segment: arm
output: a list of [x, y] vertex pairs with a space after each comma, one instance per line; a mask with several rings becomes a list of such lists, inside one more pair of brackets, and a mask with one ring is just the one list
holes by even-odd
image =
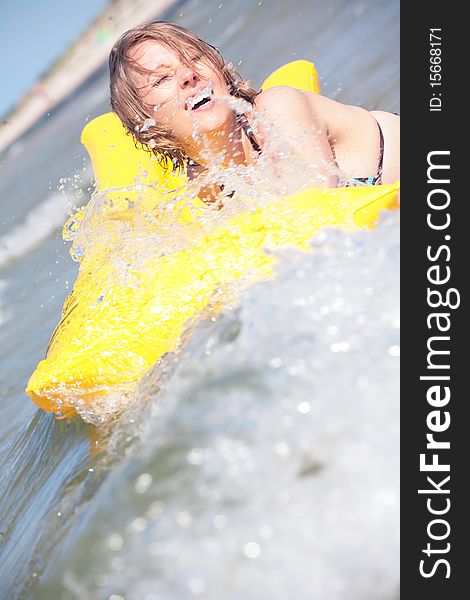
[[[260, 116], [256, 121], [256, 134], [263, 148], [263, 160], [281, 177], [288, 174], [293, 161], [297, 161], [297, 174], [299, 171], [299, 163], [302, 170], [306, 167], [311, 178], [318, 186], [336, 187], [338, 182], [336, 161], [328, 139], [326, 126], [314, 111], [305, 93], [294, 88], [288, 87], [273, 87], [263, 92], [256, 98], [255, 107]], [[286, 160], [282, 157], [287, 154]]]

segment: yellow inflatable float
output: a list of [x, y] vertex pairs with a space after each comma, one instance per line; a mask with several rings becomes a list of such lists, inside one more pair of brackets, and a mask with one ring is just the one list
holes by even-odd
[[[82, 134], [82, 140], [91, 157], [97, 184], [97, 192], [90, 204], [65, 226], [66, 236], [75, 235], [75, 251], [81, 244], [83, 253], [77, 280], [64, 306], [61, 320], [53, 335], [46, 355], [29, 380], [26, 392], [37, 405], [60, 416], [71, 416], [77, 412], [87, 421], [100, 424], [130, 401], [140, 380], [166, 353], [175, 351], [187, 326], [206, 308], [222, 306], [236, 283], [243, 285], [273, 276], [276, 256], [266, 250], [290, 246], [309, 251], [311, 236], [327, 225], [349, 230], [374, 225], [381, 210], [396, 207], [399, 184], [365, 187], [308, 190], [252, 207], [208, 225], [203, 216], [208, 212], [207, 205], [197, 198], [188, 201], [184, 194], [186, 177], [164, 169], [152, 154], [136, 148], [115, 114], [108, 113], [88, 123]], [[263, 88], [282, 84], [319, 92], [315, 67], [307, 61], [295, 61], [280, 68], [265, 81]], [[157, 243], [158, 252], [148, 251], [149, 244], [163, 238], [168, 231], [181, 241], [168, 251]], [[133, 243], [123, 251], [125, 234], [133, 231]], [[86, 243], [102, 238], [103, 244]], [[179, 229], [170, 229], [177, 222]]]

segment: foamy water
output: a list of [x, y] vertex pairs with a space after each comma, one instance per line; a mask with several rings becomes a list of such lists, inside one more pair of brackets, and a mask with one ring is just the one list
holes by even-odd
[[399, 486], [398, 453], [399, 308], [398, 301], [399, 219], [397, 213], [386, 216], [377, 231], [348, 234], [330, 230], [316, 238], [314, 255], [285, 250], [276, 281], [254, 285], [243, 296], [240, 307], [199, 325], [157, 395], [148, 381], [149, 399], [142, 389], [141, 401], [115, 426], [108, 448], [110, 460], [120, 454], [125, 437], [134, 438], [133, 452], [106, 479], [86, 520], [73, 529], [65, 546], [69, 551], [53, 558], [39, 598], [97, 598], [123, 597], [127, 600], [167, 598], [285, 599], [288, 594], [300, 599], [356, 600], [398, 598], [398, 548]]

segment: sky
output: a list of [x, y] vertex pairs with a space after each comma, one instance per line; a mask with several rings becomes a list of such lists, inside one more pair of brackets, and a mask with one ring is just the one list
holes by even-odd
[[1, 0], [0, 7], [0, 71], [2, 79], [0, 86], [0, 115], [4, 115], [37, 80], [62, 54], [67, 48], [104, 8], [108, 4], [108, 0]]

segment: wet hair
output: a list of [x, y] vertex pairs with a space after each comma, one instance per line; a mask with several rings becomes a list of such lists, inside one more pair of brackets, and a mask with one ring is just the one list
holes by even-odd
[[[177, 138], [157, 121], [153, 107], [144, 103], [140, 97], [138, 87], [133, 76], [137, 72], [148, 76], [148, 70], [144, 69], [130, 57], [131, 50], [145, 41], [151, 40], [172, 50], [180, 59], [182, 63], [196, 69], [191, 63], [191, 56], [197, 55], [220, 74], [227, 85], [230, 95], [243, 99], [252, 104], [258, 92], [250, 87], [249, 82], [244, 81], [230, 63], [226, 63], [218, 50], [184, 27], [173, 23], [162, 21], [155, 21], [134, 28], [124, 33], [113, 46], [109, 58], [111, 105], [112, 110], [118, 115], [128, 132], [133, 135], [137, 146], [141, 145], [158, 157], [162, 165], [167, 165], [168, 158], [176, 169], [183, 169], [189, 158]], [[155, 125], [142, 127], [148, 118], [156, 121]]]

